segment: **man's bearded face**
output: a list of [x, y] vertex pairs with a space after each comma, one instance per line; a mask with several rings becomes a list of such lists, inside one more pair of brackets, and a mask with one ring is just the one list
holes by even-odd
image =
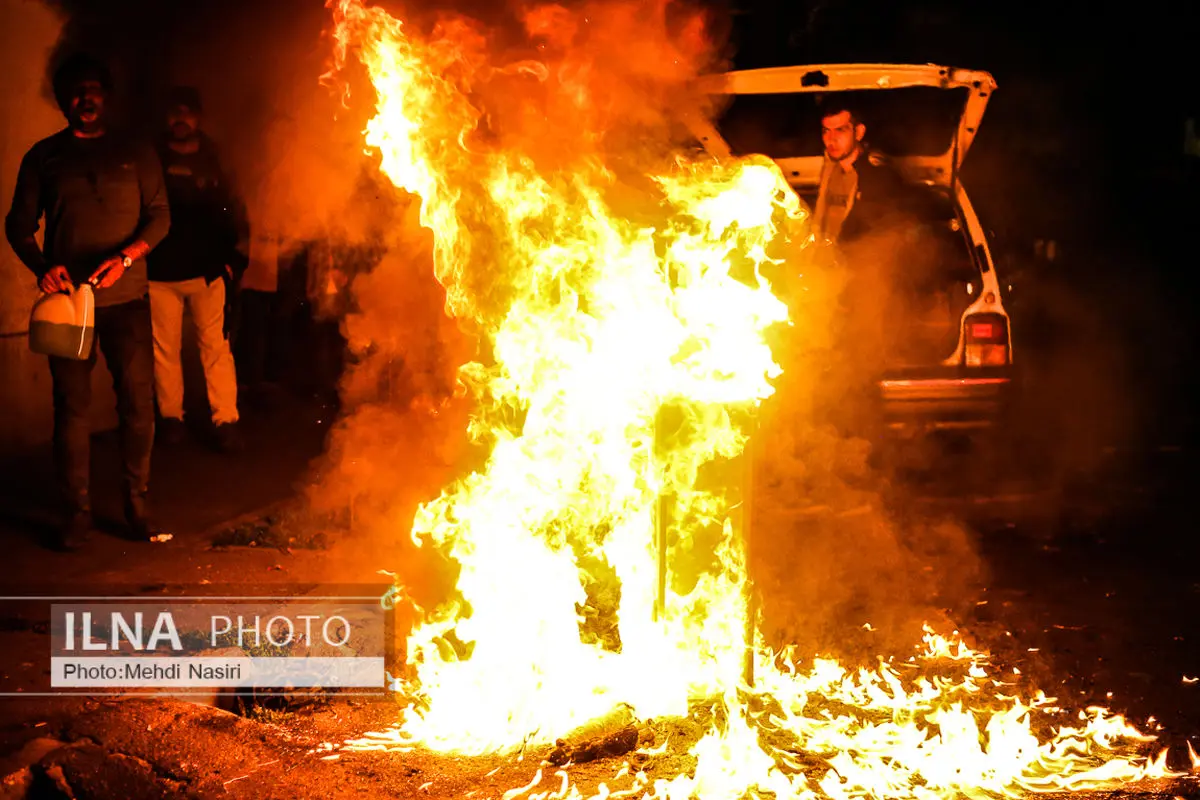
[[855, 121], [849, 111], [844, 111], [825, 117], [822, 121], [822, 136], [827, 156], [834, 161], [841, 161], [849, 157], [857, 151], [865, 134], [865, 126]]
[[188, 106], [180, 104], [173, 107], [167, 113], [167, 125], [170, 136], [177, 141], [186, 141], [196, 137], [199, 127], [199, 118], [197, 112]]
[[84, 133], [95, 133], [103, 128], [106, 95], [103, 87], [98, 80], [86, 79], [78, 82], [70, 96], [69, 119], [72, 127]]

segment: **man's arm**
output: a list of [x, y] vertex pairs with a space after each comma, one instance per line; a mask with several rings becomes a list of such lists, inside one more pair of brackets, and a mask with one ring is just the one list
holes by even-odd
[[39, 221], [43, 213], [43, 207], [40, 176], [36, 157], [31, 149], [24, 157], [19, 168], [13, 200], [5, 221], [5, 233], [10, 246], [23, 263], [41, 280], [49, 268], [35, 237], [39, 227]]

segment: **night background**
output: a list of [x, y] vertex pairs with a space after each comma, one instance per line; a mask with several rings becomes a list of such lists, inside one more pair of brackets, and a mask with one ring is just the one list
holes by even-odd
[[[872, 576], [871, 543], [849, 528], [812, 545], [813, 558], [837, 562], [809, 590], [818, 600], [833, 582], [844, 595], [862, 591], [867, 608], [900, 583], [995, 650], [998, 664], [1016, 666], [1073, 704], [1107, 703], [1139, 722], [1153, 714], [1180, 767], [1184, 744], [1200, 742], [1200, 667], [1195, 479], [1199, 474], [1195, 234], [1200, 206], [1200, 109], [1197, 5], [1151, 0], [1133, 3], [829, 0], [705, 4], [712, 34], [733, 69], [832, 63], [930, 63], [990, 72], [998, 82], [961, 176], [989, 239], [1013, 329], [1013, 353], [1022, 389], [1008, 425], [973, 470], [971, 454], [904, 482], [889, 475], [870, 491], [894, 504], [897, 542], [881, 542], [880, 569], [895, 569], [888, 547], [903, 552], [902, 568], [929, 572], [892, 583]], [[162, 96], [174, 83], [196, 85], [205, 100], [205, 125], [242, 187], [259, 197], [285, 240], [358, 239], [394, 210], [362, 148], [360, 110], [343, 112], [319, 78], [327, 67], [329, 11], [318, 2], [213, 0], [194, 4], [141, 0], [0, 0], [0, 190], [7, 208], [20, 157], [31, 144], [61, 127], [48, 78], [62, 58], [81, 49], [109, 60], [115, 73], [117, 121], [142, 136], [157, 133]], [[166, 593], [188, 586], [373, 579], [381, 551], [408, 546], [403, 530], [390, 539], [348, 537], [327, 551], [326, 527], [315, 536], [285, 510], [296, 497], [313, 498], [324, 480], [336, 495], [359, 478], [334, 431], [359, 384], [338, 384], [346, 333], [300, 300], [282, 331], [291, 349], [279, 357], [286, 400], [244, 412], [249, 448], [232, 463], [196, 445], [155, 456], [155, 491], [183, 535], [179, 550], [138, 551], [108, 538], [90, 554], [55, 557], [36, 545], [49, 500], [50, 387], [44, 359], [28, 352], [25, 329], [36, 288], [6, 245], [0, 257], [0, 469], [0, 539], [11, 546], [7, 595], [93, 585]], [[154, 762], [153, 742], [115, 736], [113, 729], [167, 724], [158, 711], [122, 712], [118, 722], [45, 700], [0, 698], [0, 776], [35, 764], [14, 755], [39, 735], [101, 743], [105, 757], [125, 751]], [[410, 512], [454, 475], [442, 431], [464, 418], [448, 413], [428, 429], [367, 417], [364, 436], [395, 444], [387, 454], [412, 480], [394, 493]], [[316, 772], [292, 791], [285, 762], [231, 787], [232, 796], [322, 795], [330, 787], [400, 797], [430, 776], [365, 768], [356, 773]], [[21, 652], [45, 649], [27, 610], [0, 608], [0, 640], [10, 639], [0, 670], [30, 692], [38, 685]], [[483, 19], [504, 40], [523, 4], [460, 3], [382, 4], [423, 30], [444, 11]], [[203, 722], [197, 748], [232, 774], [259, 758], [244, 729], [209, 735]], [[96, 378], [94, 464], [116, 452], [106, 375]], [[333, 740], [341, 731], [321, 708], [304, 718], [305, 735]], [[825, 618], [803, 633], [822, 643], [859, 641]], [[414, 283], [414, 303], [439, 308], [432, 274]], [[387, 370], [387, 399], [420, 391]], [[954, 535], [930, 533], [936, 515], [953, 519]], [[97, 475], [97, 490], [115, 494], [116, 476]], [[361, 713], [383, 723], [395, 717], [390, 707]], [[103, 757], [76, 774], [103, 773]]]

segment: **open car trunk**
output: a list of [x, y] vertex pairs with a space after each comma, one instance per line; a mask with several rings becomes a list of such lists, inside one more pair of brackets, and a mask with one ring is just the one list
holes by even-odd
[[832, 93], [850, 102], [866, 123], [868, 145], [905, 176], [910, 186], [904, 209], [910, 222], [884, 240], [873, 241], [856, 255], [856, 277], [842, 297], [852, 331], [846, 338], [852, 359], [860, 357], [889, 373], [939, 366], [958, 348], [962, 316], [982, 290], [981, 271], [955, 201], [957, 174], [973, 141], [995, 83], [990, 74], [929, 65], [862, 64], [807, 66], [734, 72], [702, 78], [701, 87], [714, 99], [710, 115], [692, 120], [692, 130], [706, 150], [719, 157], [759, 154], [773, 158], [809, 208], [814, 207], [823, 158], [821, 123]]

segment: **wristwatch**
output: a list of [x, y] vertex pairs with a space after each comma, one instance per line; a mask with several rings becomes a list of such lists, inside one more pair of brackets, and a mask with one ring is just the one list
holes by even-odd
[[129, 269], [133, 263], [133, 259], [126, 254], [122, 252], [122, 265], [124, 269]]

